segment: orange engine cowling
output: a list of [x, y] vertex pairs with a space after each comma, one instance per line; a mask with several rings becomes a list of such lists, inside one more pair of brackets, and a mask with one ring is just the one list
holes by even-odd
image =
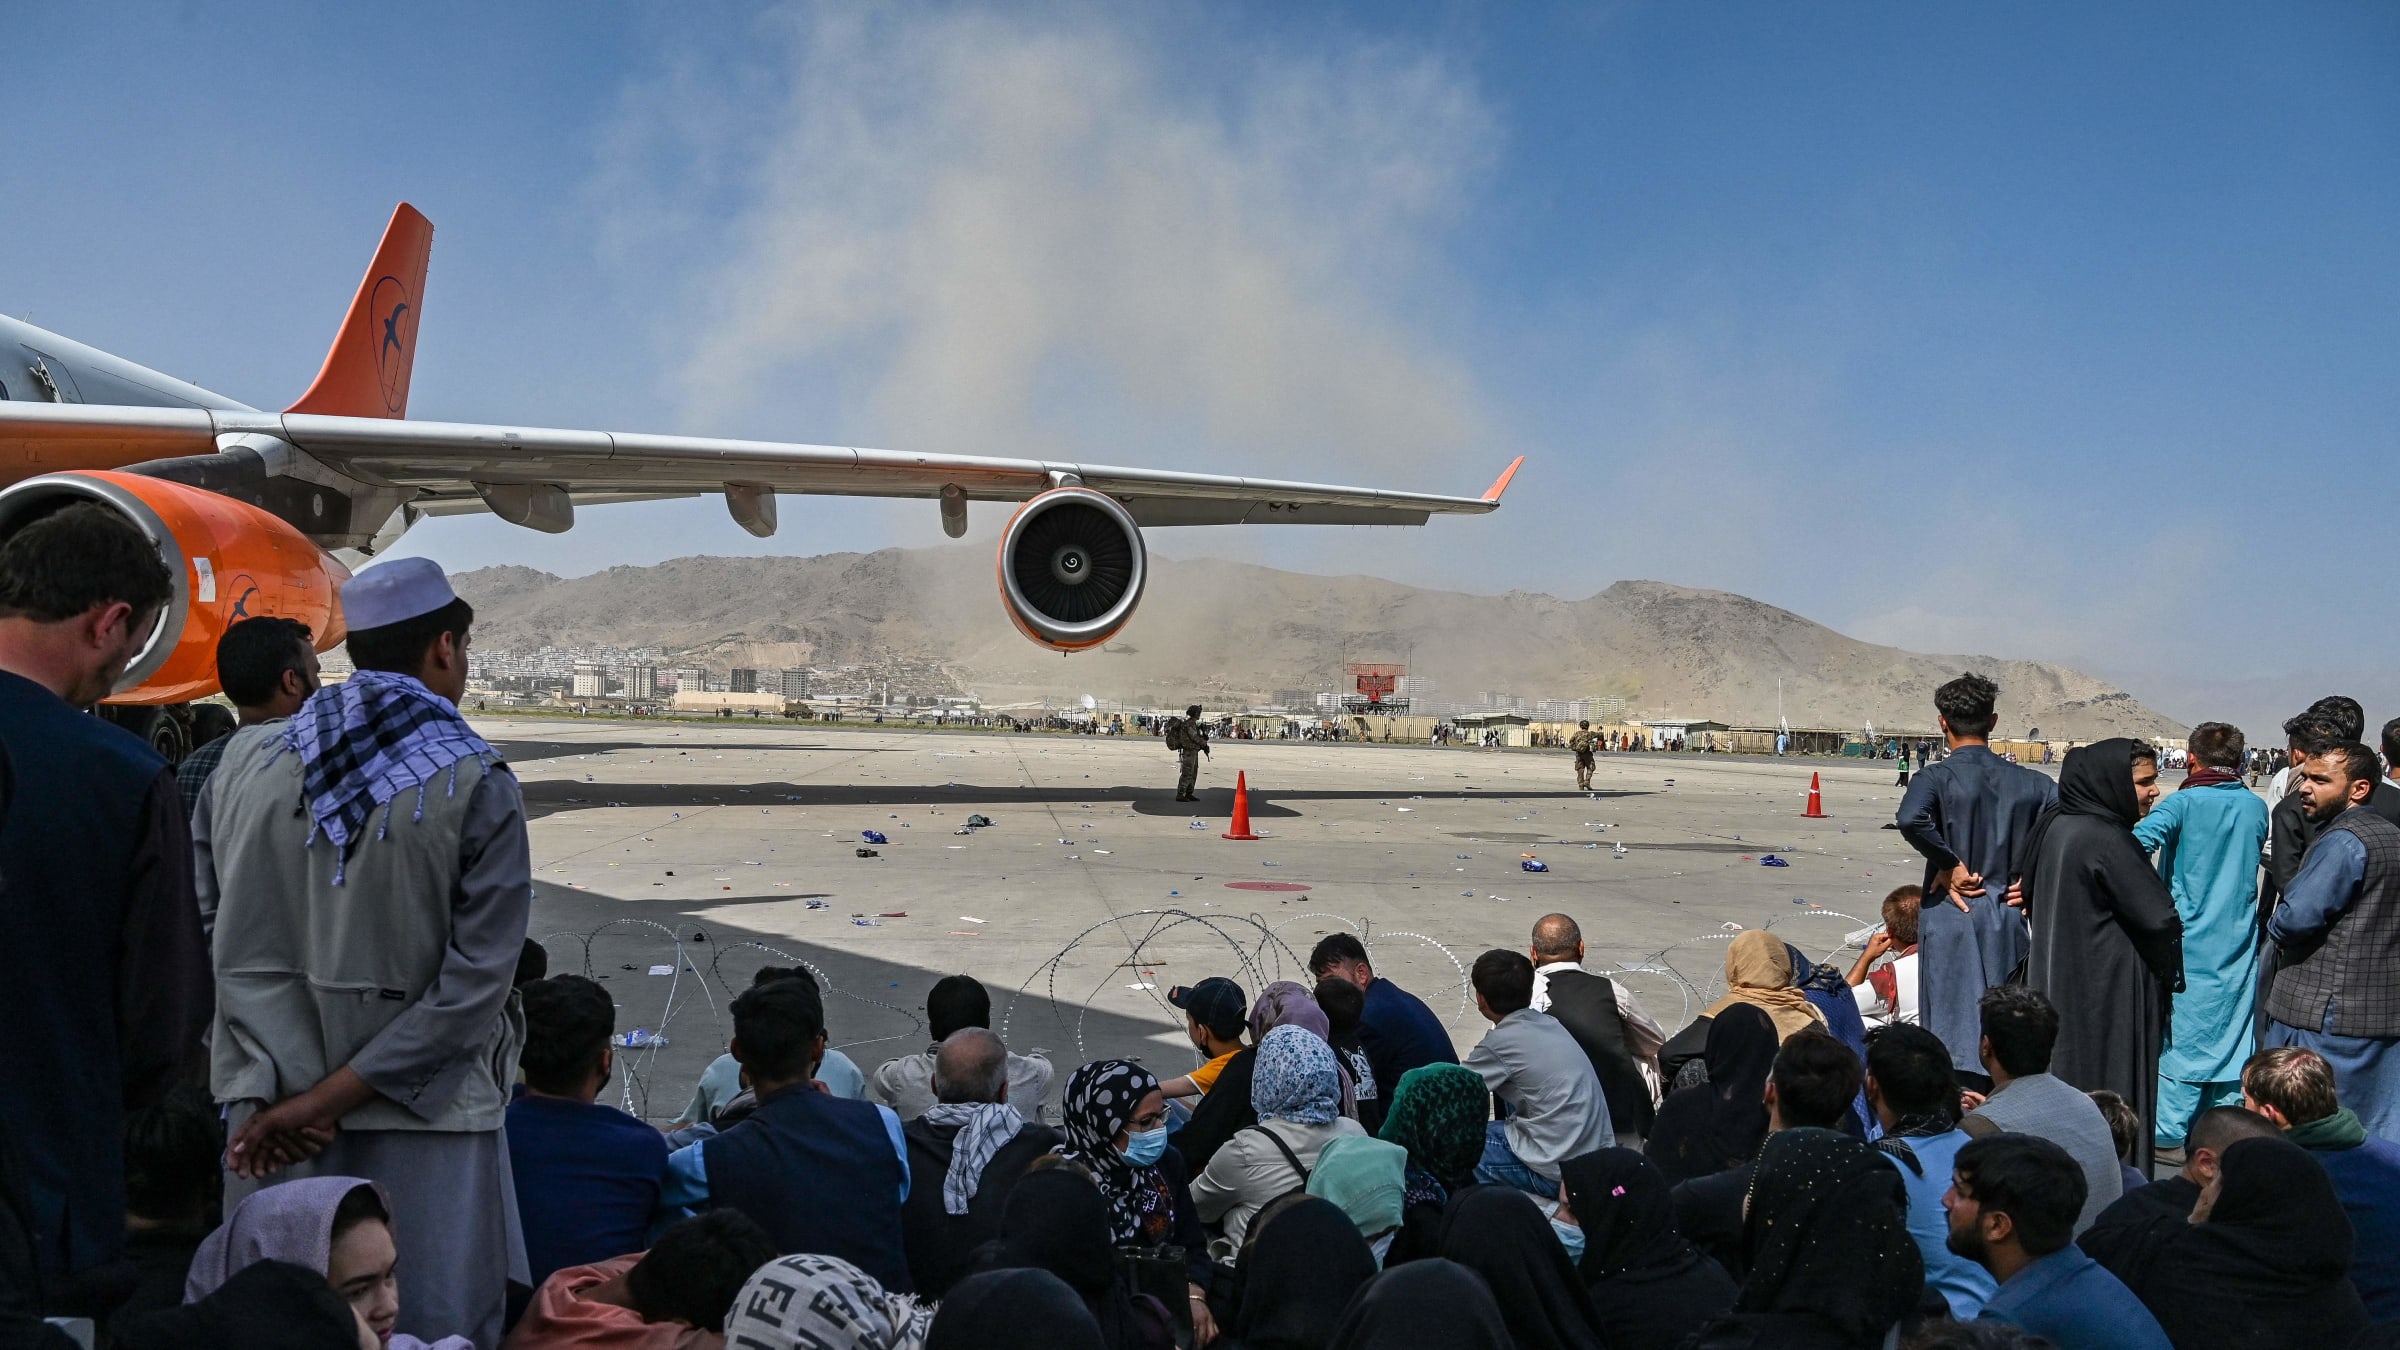
[[1021, 506], [1002, 533], [998, 555], [999, 580], [1005, 607], [1020, 631], [1037, 643], [1064, 652], [1085, 650], [1105, 643], [1127, 623], [1141, 599], [1146, 578], [1146, 550], [1136, 521], [1121, 503], [1101, 492], [1081, 487], [1060, 487], [1036, 495]]
[[291, 525], [258, 508], [206, 490], [131, 472], [63, 472], [27, 479], [0, 490], [0, 539], [46, 511], [73, 501], [97, 501], [129, 519], [155, 542], [174, 579], [171, 598], [147, 646], [135, 657], [107, 703], [152, 705], [185, 702], [218, 692], [214, 647], [226, 628], [246, 617], [278, 616], [309, 624], [318, 650], [327, 650], [344, 636], [337, 594], [349, 571]]

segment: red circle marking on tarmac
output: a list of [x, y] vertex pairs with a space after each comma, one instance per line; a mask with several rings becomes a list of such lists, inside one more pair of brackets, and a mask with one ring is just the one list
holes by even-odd
[[1277, 892], [1304, 892], [1311, 889], [1309, 885], [1299, 883], [1266, 881], [1238, 881], [1225, 884], [1226, 888], [1250, 891]]

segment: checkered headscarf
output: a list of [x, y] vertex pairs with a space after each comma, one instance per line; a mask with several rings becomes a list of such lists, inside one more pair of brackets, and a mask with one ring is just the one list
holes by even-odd
[[[472, 757], [490, 768], [501, 756], [471, 729], [456, 707], [411, 676], [381, 671], [358, 671], [347, 681], [322, 687], [282, 726], [282, 745], [300, 757], [304, 793], [312, 820], [311, 843], [321, 833], [345, 858], [378, 808], [388, 808], [396, 796], [425, 786], [447, 769], [449, 791], [455, 792], [457, 764]], [[423, 817], [421, 791], [414, 819]], [[341, 864], [337, 862], [334, 881], [341, 882]]]

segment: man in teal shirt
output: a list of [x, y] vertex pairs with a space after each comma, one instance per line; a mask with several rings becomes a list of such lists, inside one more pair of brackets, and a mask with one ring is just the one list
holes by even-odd
[[2241, 1104], [2241, 1066], [2254, 1049], [2254, 1012], [2258, 975], [2258, 859], [2269, 829], [2269, 809], [2238, 775], [2245, 748], [2241, 731], [2215, 721], [2195, 727], [2188, 740], [2191, 768], [2188, 778], [2134, 827], [2142, 847], [2153, 851], [2182, 919], [2187, 986], [2173, 1000], [2169, 1038], [2161, 1053], [2154, 1139], [2159, 1151], [2182, 1149], [2190, 1122], [2211, 1107]]

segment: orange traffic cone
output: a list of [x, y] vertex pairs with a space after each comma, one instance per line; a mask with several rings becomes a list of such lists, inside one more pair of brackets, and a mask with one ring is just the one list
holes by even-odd
[[1221, 835], [1224, 839], [1242, 841], [1256, 841], [1259, 837], [1251, 829], [1246, 783], [1246, 772], [1237, 773], [1237, 784], [1229, 831]]
[[1804, 818], [1820, 819], [1828, 817], [1823, 806], [1820, 776], [1812, 771], [1811, 785], [1808, 791], [1806, 808], [1803, 813]]

